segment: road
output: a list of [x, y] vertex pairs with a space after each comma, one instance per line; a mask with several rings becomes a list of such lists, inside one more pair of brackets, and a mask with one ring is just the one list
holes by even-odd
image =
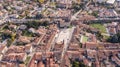
[[103, 34], [101, 35], [110, 36], [110, 34], [105, 33], [101, 33]]
[[82, 9], [80, 10], [74, 14], [71, 18], [71, 21], [78, 19], [76, 18], [78, 14], [82, 11]]
[[[81, 8], [79, 11], [74, 14], [71, 18], [71, 21], [76, 20], [78, 20], [78, 17], [77, 19], [78, 14], [83, 10]], [[90, 0], [85, 6], [86, 9], [87, 7], [90, 3]]]
[[[111, 52], [120, 51], [120, 49], [103, 49], [95, 50], [84, 48], [78, 51], [82, 51], [83, 53], [83, 51], [94, 52], [104, 51], [105, 52]], [[68, 50], [68, 52], [69, 52], [69, 51]]]
[[53, 41], [51, 45], [51, 50], [50, 48], [51, 52], [54, 48], [58, 35], [58, 32], [55, 36]]
[[51, 43], [50, 48], [49, 47], [48, 51], [53, 50], [56, 40], [56, 38], [58, 35], [58, 34], [57, 32], [53, 39]]
[[[18, 23], [27, 23], [29, 21], [42, 21], [49, 20], [47, 21], [51, 20], [48, 18], [45, 18], [41, 19], [8, 19], [0, 20], [0, 25], [7, 23], [5, 22]], [[111, 18], [108, 17], [104, 18], [98, 18], [91, 20], [88, 21], [105, 21], [103, 20], [110, 21], [120, 21], [120, 17]], [[76, 18], [77, 16], [82, 10], [79, 10], [78, 12], [74, 14], [71, 18], [71, 21], [78, 20], [80, 20]]]

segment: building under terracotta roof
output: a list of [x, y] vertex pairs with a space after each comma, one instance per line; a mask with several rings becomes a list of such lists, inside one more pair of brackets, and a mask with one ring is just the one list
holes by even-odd
[[11, 53], [7, 55], [5, 55], [3, 56], [2, 61], [11, 62], [9, 61], [14, 62], [19, 61], [24, 62], [26, 59], [26, 54], [24, 53]]
[[96, 49], [98, 46], [98, 44], [94, 42], [86, 42], [84, 46], [85, 48], [90, 49]]
[[34, 54], [32, 58], [32, 59], [28, 65], [28, 67], [46, 67], [44, 66], [49, 67], [58, 67], [58, 65], [54, 59], [54, 55], [53, 52], [46, 52], [44, 53], [38, 52]]
[[33, 48], [31, 44], [27, 44], [24, 46], [10, 46], [6, 52], [6, 54], [15, 53], [25, 53], [30, 52], [28, 53], [32, 52]]
[[0, 62], [0, 67], [17, 67], [15, 66], [21, 67], [25, 67], [25, 64], [20, 64], [9, 62]]
[[18, 40], [16, 41], [19, 43], [29, 43], [34, 40], [34, 37], [32, 37], [20, 36]]
[[68, 50], [75, 51], [73, 50], [78, 51], [79, 51], [80, 47], [79, 44], [70, 44], [68, 48]]

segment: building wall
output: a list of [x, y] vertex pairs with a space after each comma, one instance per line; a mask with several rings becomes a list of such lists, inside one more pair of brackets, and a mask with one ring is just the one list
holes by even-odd
[[3, 55], [1, 53], [0, 56], [0, 62], [2, 59]]
[[7, 50], [7, 47], [5, 47], [2, 51], [3, 55]]
[[96, 2], [101, 3], [108, 1], [106, 0], [96, 0]]

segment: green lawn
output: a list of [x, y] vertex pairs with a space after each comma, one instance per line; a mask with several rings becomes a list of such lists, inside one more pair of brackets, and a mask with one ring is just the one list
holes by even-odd
[[102, 37], [106, 40], [111, 36], [109, 36], [103, 35], [105, 36]]
[[27, 65], [30, 60], [30, 58], [32, 57], [28, 56], [25, 61], [25, 65]]
[[23, 34], [21, 35], [25, 36], [32, 37], [33, 35], [34, 34], [28, 31], [24, 30], [23, 29]]
[[101, 33], [106, 33], [106, 29], [104, 25], [99, 23], [94, 23], [89, 25], [100, 30]]
[[89, 37], [83, 36], [82, 42], [84, 43], [87, 42], [88, 38]]

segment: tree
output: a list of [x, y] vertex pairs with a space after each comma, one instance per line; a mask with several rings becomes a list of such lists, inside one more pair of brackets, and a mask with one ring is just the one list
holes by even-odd
[[12, 36], [11, 37], [12, 41], [14, 41], [16, 36], [16, 34], [14, 33], [10, 35]]
[[37, 0], [41, 3], [44, 3], [44, 0]]
[[73, 3], [73, 6], [72, 7], [75, 11], [76, 12], [81, 9], [84, 9], [84, 4], [79, 4]]
[[96, 34], [97, 37], [101, 42], [103, 38], [103, 34], [102, 36], [101, 32], [98, 31]]
[[73, 67], [87, 67], [83, 62], [75, 61], [73, 61], [72, 66]]
[[44, 18], [43, 17], [43, 15], [41, 14], [37, 14], [35, 18], [38, 19]]
[[44, 21], [42, 24], [42, 26], [47, 26], [48, 25], [48, 21]]
[[11, 38], [11, 34], [9, 33], [5, 33], [5, 32], [1, 34], [2, 39], [4, 40], [5, 39]]
[[93, 16], [98, 17], [98, 11], [93, 11], [92, 14]]
[[108, 38], [107, 41], [113, 43], [120, 43], [120, 32]]
[[79, 62], [75, 61], [74, 60], [72, 67], [79, 67]]
[[11, 39], [7, 39], [7, 47], [9, 47], [11, 45], [12, 41]]
[[118, 41], [120, 44], [120, 31], [118, 34], [117, 32]]

